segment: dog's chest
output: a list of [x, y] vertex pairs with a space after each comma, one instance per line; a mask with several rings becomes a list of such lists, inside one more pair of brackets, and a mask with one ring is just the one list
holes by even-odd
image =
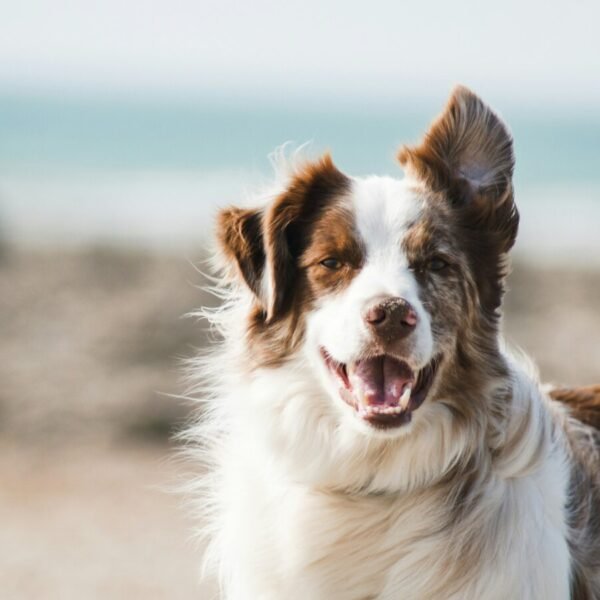
[[[402, 504], [395, 498], [384, 496], [355, 497], [324, 493], [299, 487], [291, 487], [262, 498], [263, 505], [254, 507], [254, 518], [245, 526], [257, 528], [254, 532], [246, 531], [253, 540], [254, 550], [245, 555], [253, 557], [253, 577], [260, 573], [263, 581], [257, 581], [257, 587], [270, 592], [265, 598], [290, 599], [322, 598], [352, 600], [393, 600], [404, 581], [412, 583], [405, 598], [420, 597], [411, 593], [415, 590], [414, 569], [429, 569], [433, 577], [437, 561], [432, 559], [432, 534], [437, 524], [431, 521], [431, 510], [422, 502], [407, 497]], [[423, 514], [429, 514], [429, 523], [424, 522]], [[385, 591], [395, 589], [394, 595]]]
[[[532, 499], [540, 481], [523, 481], [505, 495], [510, 502], [491, 503], [477, 521], [468, 520], [453, 525], [449, 518], [447, 495], [432, 490], [416, 495], [353, 496], [328, 493], [298, 485], [277, 485], [252, 477], [252, 484], [229, 505], [227, 555], [224, 559], [231, 571], [232, 592], [226, 597], [236, 600], [306, 600], [396, 600], [473, 599], [483, 597], [495, 600], [516, 597], [524, 599], [560, 599], [568, 597], [568, 553], [560, 528]], [[250, 484], [248, 471], [243, 479]]]

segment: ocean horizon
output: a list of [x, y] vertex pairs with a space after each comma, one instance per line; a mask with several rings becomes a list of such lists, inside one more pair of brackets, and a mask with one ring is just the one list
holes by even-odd
[[[203, 244], [211, 233], [211, 217], [220, 205], [247, 203], [253, 192], [270, 179], [271, 171], [268, 155], [286, 141], [297, 147], [309, 141], [308, 156], [330, 151], [339, 167], [353, 175], [379, 174], [402, 175], [394, 157], [400, 143], [417, 141], [437, 109], [429, 105], [418, 106], [347, 108], [338, 111], [328, 106], [306, 110], [229, 102], [223, 105], [194, 102], [131, 102], [88, 99], [0, 95], [0, 236], [9, 241], [28, 245], [104, 243], [171, 249], [189, 248]], [[576, 110], [555, 115], [534, 114], [513, 109], [502, 114], [513, 132], [517, 164], [515, 176], [516, 198], [522, 217], [517, 252], [527, 259], [566, 262], [600, 262], [600, 115], [578, 114]]]

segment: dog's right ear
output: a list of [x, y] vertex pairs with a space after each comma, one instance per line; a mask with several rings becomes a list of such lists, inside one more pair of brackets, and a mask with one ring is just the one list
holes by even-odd
[[217, 219], [216, 235], [220, 248], [228, 262], [234, 265], [238, 274], [263, 306], [267, 304], [262, 285], [265, 260], [264, 243], [263, 239], [262, 226], [263, 210], [259, 209], [245, 209], [234, 207], [230, 207], [219, 211]]
[[285, 189], [263, 209], [252, 210], [236, 208], [228, 208], [219, 213], [217, 223], [217, 238], [224, 257], [253, 293], [263, 310], [265, 323], [269, 324], [274, 322], [289, 310], [293, 297], [294, 282], [298, 268], [297, 261], [308, 238], [306, 228], [314, 217], [337, 195], [344, 193], [350, 185], [350, 180], [336, 168], [330, 156], [326, 154], [319, 159], [304, 164], [296, 168]]

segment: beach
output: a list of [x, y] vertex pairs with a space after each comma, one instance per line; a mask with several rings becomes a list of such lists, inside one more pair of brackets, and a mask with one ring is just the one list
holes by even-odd
[[[0, 260], [0, 382], [0, 519], [4, 525], [0, 542], [0, 584], [4, 598], [211, 598], [209, 590], [199, 591], [199, 548], [194, 542], [192, 524], [183, 496], [172, 492], [194, 468], [179, 461], [172, 435], [182, 427], [195, 405], [183, 398], [182, 361], [208, 342], [204, 324], [183, 316], [203, 304], [216, 302], [200, 288], [206, 283], [199, 271], [204, 254], [200, 249], [182, 254], [95, 246], [65, 249], [3, 248]], [[510, 277], [504, 328], [508, 341], [529, 353], [539, 365], [543, 381], [569, 384], [600, 382], [600, 272], [593, 268], [561, 268], [519, 263]]]
[[[350, 177], [404, 177], [397, 158], [401, 147], [417, 145], [458, 84], [474, 91], [505, 122], [513, 141], [514, 173], [506, 139], [496, 148], [498, 128], [487, 137], [457, 133], [455, 143], [441, 144], [432, 163], [446, 161], [439, 184], [452, 172], [470, 189], [499, 187], [509, 170], [521, 219], [501, 328], [509, 348], [529, 355], [543, 382], [567, 385], [600, 383], [600, 82], [599, 3], [413, 3], [383, 2], [366, 6], [348, 2], [259, 3], [198, 2], [4, 2], [0, 27], [0, 596], [2, 600], [218, 600], [214, 588], [200, 580], [201, 551], [187, 497], [177, 491], [197, 473], [198, 466], [184, 460], [175, 438], [201, 404], [187, 395], [184, 365], [214, 338], [193, 311], [219, 302], [206, 291], [207, 250], [213, 237], [215, 212], [226, 206], [262, 207], [282, 191], [290, 167], [329, 153], [337, 168]], [[457, 161], [476, 139], [480, 148]], [[471, 114], [482, 131], [481, 109]]]

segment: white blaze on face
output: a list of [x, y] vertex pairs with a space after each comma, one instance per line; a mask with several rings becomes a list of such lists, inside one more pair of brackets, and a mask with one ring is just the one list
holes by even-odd
[[410, 226], [419, 216], [423, 202], [405, 181], [384, 177], [370, 177], [365, 179], [354, 179], [349, 200], [355, 216], [357, 232], [366, 253], [363, 266], [347, 288], [340, 292], [325, 296], [308, 318], [307, 342], [309, 353], [318, 352], [319, 347], [323, 347], [337, 362], [350, 363], [359, 358], [372, 342], [371, 334], [364, 323], [362, 316], [365, 307], [379, 297], [398, 297], [407, 300], [414, 308], [418, 316], [418, 324], [412, 335], [410, 356], [402, 357], [414, 367], [421, 368], [432, 358], [433, 344], [429, 317], [419, 298], [417, 282], [402, 248], [402, 241]]

